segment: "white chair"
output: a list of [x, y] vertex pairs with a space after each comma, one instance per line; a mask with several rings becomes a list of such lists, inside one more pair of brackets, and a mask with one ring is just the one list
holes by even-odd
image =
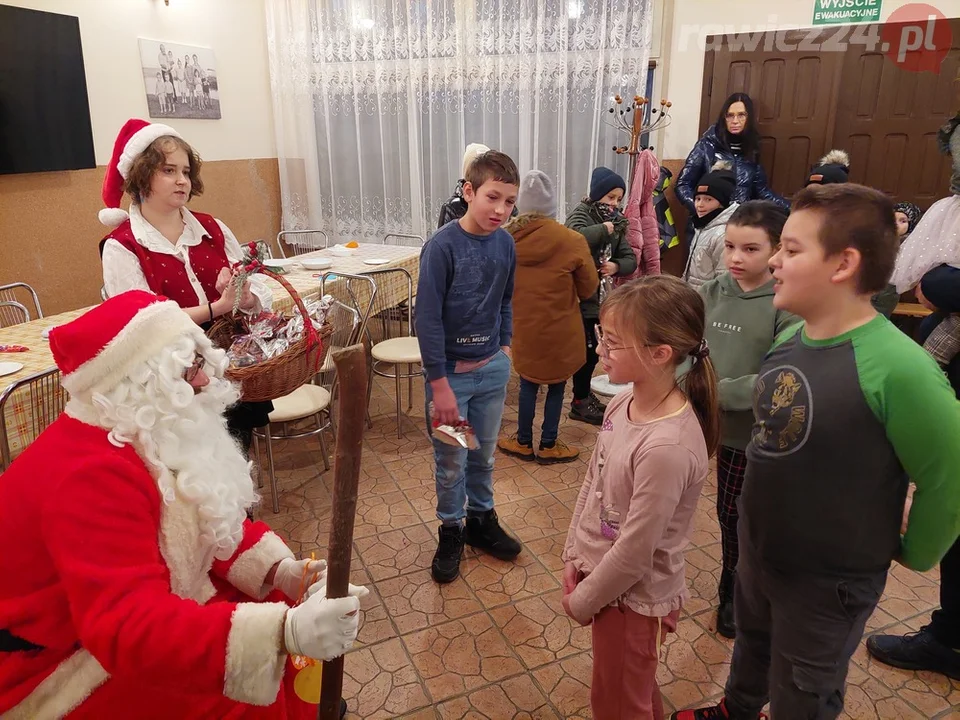
[[279, 232], [277, 236], [277, 244], [282, 258], [292, 257], [328, 248], [328, 236], [324, 231], [317, 229], [308, 229], [306, 230], [288, 230]]
[[[395, 382], [397, 423], [397, 436], [402, 439], [401, 403], [402, 399], [401, 379], [408, 379], [408, 412], [413, 406], [413, 378], [420, 375], [420, 371], [414, 371], [413, 366], [422, 364], [418, 339], [415, 337], [413, 318], [410, 313], [401, 313], [398, 319], [400, 332], [396, 337], [385, 339], [372, 345], [371, 352], [372, 361], [371, 372], [382, 377], [394, 378]], [[372, 271], [368, 274], [376, 278], [392, 273], [402, 273], [406, 281], [407, 287], [406, 308], [413, 308], [413, 291], [412, 276], [403, 267]], [[407, 334], [403, 335], [403, 324], [405, 318], [407, 325]], [[401, 371], [401, 366], [406, 366], [406, 373]], [[392, 372], [386, 369], [392, 366]]]

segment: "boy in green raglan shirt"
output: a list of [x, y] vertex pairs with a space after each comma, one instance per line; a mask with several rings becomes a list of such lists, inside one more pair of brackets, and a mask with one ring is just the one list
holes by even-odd
[[[841, 714], [848, 663], [883, 590], [891, 560], [922, 572], [935, 566], [960, 532], [960, 404], [934, 360], [870, 306], [871, 295], [886, 287], [898, 251], [892, 203], [883, 193], [854, 183], [808, 187], [797, 194], [781, 237], [781, 250], [770, 260], [775, 280], [775, 307], [799, 315], [805, 323], [780, 335], [760, 368], [754, 398], [756, 421], [747, 450], [747, 471], [741, 499], [740, 548], [735, 595], [737, 637], [724, 699], [716, 706], [674, 713], [674, 720], [756, 720], [769, 699], [772, 717], [831, 719]], [[909, 478], [917, 486], [905, 536], [899, 534]]]

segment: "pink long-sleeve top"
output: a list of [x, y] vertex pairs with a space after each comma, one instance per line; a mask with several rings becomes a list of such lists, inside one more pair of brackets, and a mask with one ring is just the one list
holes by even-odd
[[[585, 575], [570, 597], [571, 614], [584, 623], [606, 607], [620, 600], [630, 609], [648, 617], [664, 617], [681, 606], [686, 597], [683, 550], [688, 543], [696, 507], [708, 469], [708, 454], [697, 416], [689, 403], [669, 416], [642, 423], [629, 420], [628, 411], [632, 394], [627, 390], [609, 404], [567, 536], [563, 557]], [[613, 533], [611, 523], [620, 525]]]

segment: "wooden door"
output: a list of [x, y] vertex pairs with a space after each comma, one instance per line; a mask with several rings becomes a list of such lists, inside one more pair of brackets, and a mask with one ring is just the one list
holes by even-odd
[[[701, 132], [716, 120], [726, 98], [733, 92], [746, 92], [754, 101], [761, 141], [761, 162], [768, 175], [771, 188], [782, 195], [789, 196], [804, 185], [810, 166], [824, 153], [832, 120], [832, 110], [842, 67], [842, 54], [788, 50], [812, 42], [809, 31], [788, 31], [767, 34], [747, 44], [755, 49], [745, 49], [742, 38], [730, 35], [710, 38], [710, 46], [719, 49], [708, 52], [705, 59], [704, 98], [701, 104]], [[788, 51], [775, 50], [778, 46]]]
[[947, 118], [956, 113], [958, 94], [954, 82], [960, 62], [960, 20], [952, 20], [953, 45], [943, 62], [939, 74], [910, 72], [902, 69], [879, 52], [867, 52], [862, 46], [852, 46], [845, 52], [832, 146], [846, 150], [851, 158], [851, 180], [883, 190], [899, 201], [911, 201], [925, 209], [948, 193], [951, 165], [950, 158], [938, 152], [937, 131]]

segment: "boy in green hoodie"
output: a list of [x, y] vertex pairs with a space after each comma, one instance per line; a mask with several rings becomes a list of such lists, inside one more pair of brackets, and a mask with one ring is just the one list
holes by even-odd
[[771, 201], [748, 201], [737, 207], [727, 223], [722, 260], [728, 271], [698, 288], [706, 307], [706, 337], [719, 381], [719, 395], [722, 414], [722, 439], [717, 458], [717, 512], [722, 538], [722, 572], [719, 587], [718, 632], [729, 639], [735, 636], [733, 597], [735, 571], [739, 553], [737, 532], [738, 516], [737, 501], [740, 495], [746, 467], [745, 448], [749, 442], [754, 418], [752, 406], [754, 388], [761, 363], [779, 332], [800, 320], [794, 316], [773, 306], [774, 282], [768, 263], [779, 247], [780, 235], [787, 218], [785, 211]]

